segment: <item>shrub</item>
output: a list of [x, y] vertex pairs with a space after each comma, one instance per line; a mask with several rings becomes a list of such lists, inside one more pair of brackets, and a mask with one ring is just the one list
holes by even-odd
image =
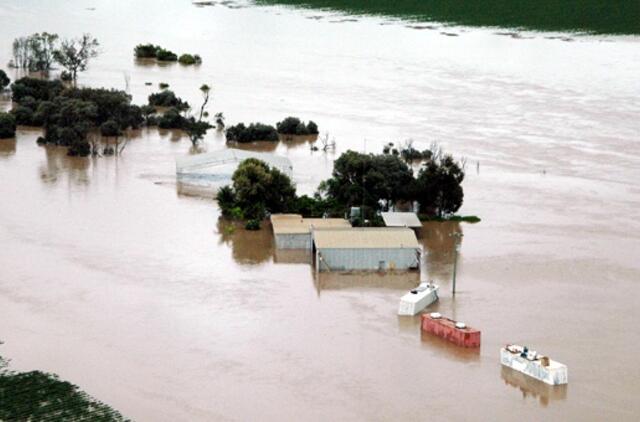
[[318, 134], [318, 127], [316, 123], [312, 121], [310, 121], [306, 124], [296, 117], [287, 117], [282, 121], [277, 123], [276, 127], [278, 133], [288, 135], [313, 135]]
[[20, 104], [9, 112], [15, 117], [15, 123], [18, 125], [22, 125], [29, 126], [34, 124], [34, 112], [31, 108], [21, 105]]
[[167, 89], [170, 85], [168, 83], [160, 82], [159, 84], [159, 88], [162, 90]]
[[245, 229], [253, 231], [260, 230], [260, 220], [256, 219], [251, 219], [246, 222]]
[[82, 139], [74, 142], [71, 144], [68, 150], [67, 155], [72, 156], [76, 156], [85, 157], [91, 154], [91, 146], [86, 140]]
[[122, 131], [118, 123], [113, 120], [108, 120], [100, 126], [100, 132], [102, 136], [107, 137], [118, 137], [122, 135]]
[[148, 97], [149, 105], [156, 107], [174, 107], [180, 110], [184, 110], [189, 107], [188, 103], [177, 97], [173, 91], [169, 90], [164, 90], [157, 93], [152, 94]]
[[201, 59], [199, 55], [183, 54], [179, 57], [178, 61], [182, 64], [187, 65], [201, 64]]
[[137, 58], [155, 58], [158, 52], [161, 48], [152, 44], [138, 44], [134, 49], [134, 56]]
[[278, 141], [278, 134], [275, 128], [272, 126], [260, 123], [253, 123], [246, 127], [242, 122], [234, 126], [230, 126], [227, 130], [226, 135], [227, 141], [243, 143], [257, 141]]
[[160, 118], [158, 122], [158, 126], [163, 129], [182, 129], [184, 125], [185, 119], [180, 113], [179, 109], [173, 108], [169, 108]]
[[64, 88], [63, 84], [58, 80], [49, 81], [26, 77], [24, 77], [14, 82], [12, 86], [12, 101], [19, 103], [26, 97], [31, 97], [38, 101], [48, 101], [52, 100], [62, 92]]
[[156, 53], [156, 59], [159, 61], [165, 61], [172, 62], [177, 61], [178, 58], [176, 54], [169, 50], [163, 49], [164, 48], [159, 48]]
[[0, 90], [2, 90], [8, 86], [10, 82], [10, 79], [2, 69], [0, 69]]
[[8, 113], [0, 112], [0, 138], [11, 138], [15, 137], [16, 127], [16, 123], [15, 118], [12, 114]]

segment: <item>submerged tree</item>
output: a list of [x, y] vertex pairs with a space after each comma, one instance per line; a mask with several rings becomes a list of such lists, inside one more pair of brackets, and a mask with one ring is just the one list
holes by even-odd
[[418, 175], [416, 182], [416, 198], [420, 205], [420, 211], [425, 214], [436, 215], [439, 217], [456, 212], [462, 206], [464, 194], [461, 184], [464, 179], [464, 163], [458, 163], [451, 155], [443, 154], [438, 150], [425, 162]]
[[79, 38], [62, 40], [60, 44], [60, 48], [54, 52], [55, 60], [69, 72], [73, 81], [77, 81], [77, 73], [86, 70], [88, 63], [91, 58], [95, 58], [99, 54], [98, 50], [99, 42], [89, 34], [84, 34]]
[[48, 72], [52, 68], [55, 52], [57, 48], [58, 35], [45, 32], [33, 34], [29, 36], [16, 38], [13, 43], [13, 58], [12, 65], [17, 68], [25, 69], [32, 71]]

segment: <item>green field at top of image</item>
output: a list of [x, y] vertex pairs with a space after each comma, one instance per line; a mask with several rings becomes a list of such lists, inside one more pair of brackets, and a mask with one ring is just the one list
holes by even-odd
[[308, 0], [304, 1], [286, 0], [256, 0], [260, 4], [283, 4], [295, 6], [337, 10], [358, 14], [384, 15], [424, 21], [432, 21], [473, 26], [486, 26], [510, 28], [520, 28], [544, 31], [575, 31], [602, 34], [640, 34], [640, 0], [445, 0]]

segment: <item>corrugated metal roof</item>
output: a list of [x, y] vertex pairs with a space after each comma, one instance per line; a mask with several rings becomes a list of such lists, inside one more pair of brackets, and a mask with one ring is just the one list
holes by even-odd
[[349, 228], [351, 227], [350, 223], [346, 220], [338, 218], [304, 218], [300, 215], [296, 214], [273, 214], [271, 218], [274, 234], [301, 234], [310, 233], [312, 228]]
[[382, 212], [381, 215], [387, 227], [405, 227], [418, 228], [422, 227], [422, 224], [415, 213], [409, 212]]
[[354, 249], [377, 248], [418, 248], [418, 242], [415, 233], [410, 228], [352, 228], [348, 229], [319, 229], [313, 231], [313, 236], [316, 248], [321, 249], [325, 248], [332, 249]]

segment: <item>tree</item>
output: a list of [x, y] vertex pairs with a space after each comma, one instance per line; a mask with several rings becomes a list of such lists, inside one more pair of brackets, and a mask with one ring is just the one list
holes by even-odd
[[[124, 134], [120, 127], [118, 123], [114, 120], [109, 120], [100, 125], [100, 133], [102, 137], [109, 138], [114, 138], [115, 142], [115, 154], [118, 155], [123, 151], [126, 145], [126, 141], [121, 148], [119, 144], [119, 138]], [[95, 148], [93, 153], [96, 153]]]
[[54, 60], [54, 56], [58, 40], [58, 35], [44, 32], [33, 34], [27, 37], [20, 37], [15, 39], [13, 43], [13, 59], [12, 63], [14, 67], [25, 69], [32, 71], [48, 72], [52, 67]]
[[5, 70], [0, 69], [0, 91], [4, 89], [8, 86], [10, 82], [10, 78], [8, 77], [4, 71]]
[[97, 57], [99, 43], [97, 39], [93, 38], [90, 34], [86, 33], [79, 38], [62, 40], [60, 44], [60, 48], [54, 52], [55, 60], [70, 72], [73, 82], [77, 81], [77, 72], [86, 70], [89, 59]]
[[11, 138], [15, 137], [16, 127], [16, 122], [14, 116], [9, 113], [0, 112], [0, 139], [7, 138]]
[[462, 205], [464, 196], [461, 184], [464, 179], [464, 173], [463, 166], [456, 162], [451, 155], [443, 155], [437, 152], [432, 158], [425, 162], [418, 175], [416, 183], [416, 196], [419, 203], [421, 212], [432, 215], [442, 216], [456, 212]]
[[255, 159], [249, 159], [242, 161], [232, 176], [233, 186], [231, 191], [227, 188], [222, 188], [218, 195], [218, 202], [224, 215], [230, 215], [236, 207], [242, 216], [247, 219], [262, 220], [267, 212], [277, 213], [288, 211], [293, 205], [296, 198], [295, 187], [288, 176], [282, 173], [277, 169], [271, 167], [262, 161]]
[[411, 187], [414, 179], [411, 169], [398, 156], [365, 154], [352, 151], [346, 151], [334, 163], [334, 167], [331, 178], [321, 184], [320, 192], [333, 201], [344, 211], [353, 206], [364, 206], [375, 211], [389, 208], [398, 201], [411, 199]]
[[188, 135], [193, 146], [197, 146], [200, 140], [203, 139], [208, 129], [212, 127], [207, 121], [197, 120], [193, 117], [185, 118], [182, 124], [182, 128]]

